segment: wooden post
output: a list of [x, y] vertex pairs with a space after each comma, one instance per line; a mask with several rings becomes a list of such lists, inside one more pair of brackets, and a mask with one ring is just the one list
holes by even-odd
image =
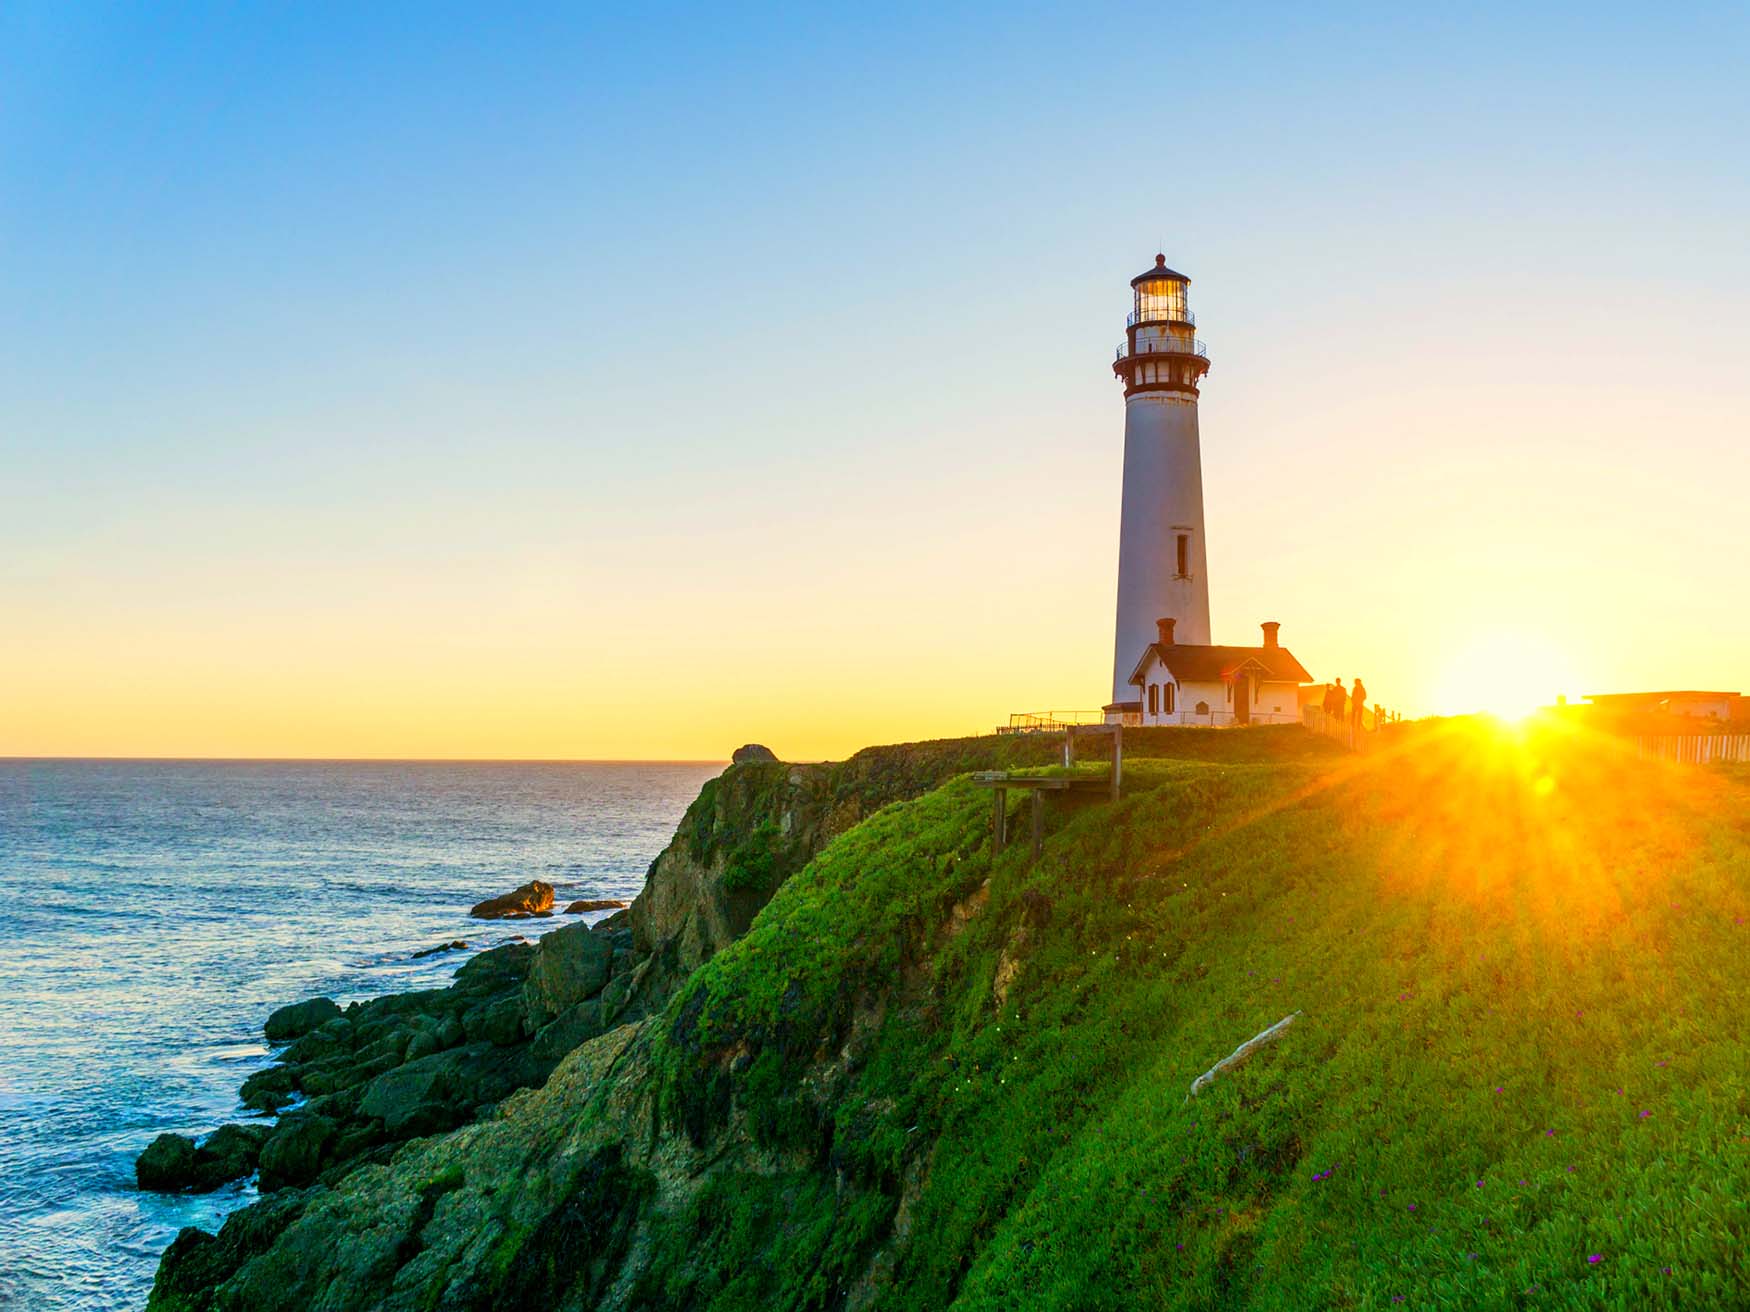
[[1123, 756], [1122, 722], [1113, 726], [1113, 753], [1111, 777], [1111, 800], [1115, 802], [1120, 799], [1122, 786]]
[[1032, 795], [1031, 818], [1031, 837], [1032, 861], [1036, 863], [1041, 858], [1043, 835], [1043, 789], [1035, 788], [1030, 790]]
[[993, 856], [1002, 852], [1005, 844], [1006, 810], [1006, 789], [996, 788], [993, 790], [993, 826], [992, 849]]
[[1075, 763], [1075, 731], [1073, 726], [1066, 726], [1063, 748], [1063, 767], [1068, 768], [1073, 767]]

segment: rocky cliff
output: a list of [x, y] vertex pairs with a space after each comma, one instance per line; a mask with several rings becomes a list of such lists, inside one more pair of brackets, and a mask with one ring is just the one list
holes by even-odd
[[[199, 1145], [179, 1135], [162, 1135], [140, 1158], [137, 1172], [143, 1189], [206, 1189], [258, 1170], [264, 1201], [228, 1223], [225, 1236], [259, 1236], [267, 1220], [286, 1217], [305, 1191], [329, 1191], [357, 1169], [390, 1162], [407, 1143], [451, 1131], [492, 1113], [513, 1092], [542, 1086], [566, 1054], [604, 1033], [635, 1025], [660, 1011], [693, 971], [744, 934], [778, 887], [834, 838], [886, 804], [912, 797], [960, 770], [1047, 759], [1055, 749], [1047, 743], [973, 739], [873, 749], [837, 765], [787, 765], [753, 756], [708, 783], [649, 872], [645, 888], [629, 910], [592, 926], [572, 925], [479, 954], [462, 966], [450, 987], [384, 997], [341, 1009], [325, 998], [291, 1004], [267, 1018], [267, 1036], [285, 1044], [275, 1064], [251, 1077], [241, 1091], [245, 1106], [278, 1120], [223, 1127]], [[226, 1248], [191, 1233], [167, 1257], [167, 1272], [179, 1269], [193, 1251], [204, 1255], [190, 1270], [206, 1270]], [[171, 1282], [157, 1302], [181, 1307]]]

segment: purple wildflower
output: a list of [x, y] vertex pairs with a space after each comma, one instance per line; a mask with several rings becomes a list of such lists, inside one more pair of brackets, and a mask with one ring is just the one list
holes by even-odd
[[1589, 1254], [1587, 1260], [1589, 1264], [1596, 1264], [1602, 1262], [1603, 1258], [1603, 1254]]
[[1649, 1109], [1640, 1111], [1638, 1119], [1645, 1119], [1649, 1117], [1654, 1113]]

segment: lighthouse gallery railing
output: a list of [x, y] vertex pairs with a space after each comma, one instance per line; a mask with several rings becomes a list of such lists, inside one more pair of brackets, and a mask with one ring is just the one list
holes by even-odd
[[[1193, 341], [1147, 341], [1138, 343], [1135, 355], [1158, 354], [1193, 355], [1207, 359], [1207, 345], [1201, 340]], [[1133, 355], [1127, 343], [1118, 346], [1114, 360], [1122, 360]]]
[[1179, 323], [1194, 327], [1196, 323], [1195, 314], [1187, 308], [1177, 308], [1158, 307], [1140, 310], [1134, 310], [1127, 315], [1127, 327], [1133, 327], [1140, 323], [1152, 323], [1156, 322]]

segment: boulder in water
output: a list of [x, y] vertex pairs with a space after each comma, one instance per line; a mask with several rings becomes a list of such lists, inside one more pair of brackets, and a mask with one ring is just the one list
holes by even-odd
[[446, 952], [466, 949], [470, 945], [465, 941], [460, 939], [414, 951], [411, 955], [414, 959], [422, 958]]
[[296, 1039], [312, 1031], [341, 1014], [340, 1008], [332, 999], [319, 997], [279, 1008], [270, 1015], [264, 1025], [265, 1036], [271, 1041]]
[[222, 1125], [196, 1149], [197, 1178], [194, 1187], [200, 1191], [215, 1189], [228, 1182], [246, 1177], [256, 1170], [263, 1145], [272, 1132], [272, 1127], [264, 1123]]
[[534, 880], [519, 887], [510, 893], [488, 899], [474, 906], [469, 913], [473, 917], [487, 919], [521, 918], [551, 913], [554, 901], [554, 887], [544, 881]]
[[173, 1192], [187, 1188], [194, 1175], [196, 1151], [194, 1141], [186, 1136], [165, 1132], [157, 1136], [137, 1158], [135, 1168], [137, 1184], [142, 1191]]
[[245, 1106], [260, 1112], [276, 1113], [295, 1098], [295, 1082], [292, 1070], [283, 1065], [276, 1065], [254, 1073], [246, 1079], [241, 1089], [241, 1100]]
[[608, 910], [618, 910], [628, 908], [628, 901], [617, 899], [587, 899], [575, 901], [565, 907], [565, 914], [575, 914]]
[[158, 1135], [136, 1161], [136, 1179], [140, 1189], [157, 1192], [210, 1192], [229, 1182], [246, 1177], [255, 1171], [262, 1147], [272, 1130], [266, 1124], [234, 1125], [222, 1126], [197, 1147], [189, 1137], [171, 1133]]

